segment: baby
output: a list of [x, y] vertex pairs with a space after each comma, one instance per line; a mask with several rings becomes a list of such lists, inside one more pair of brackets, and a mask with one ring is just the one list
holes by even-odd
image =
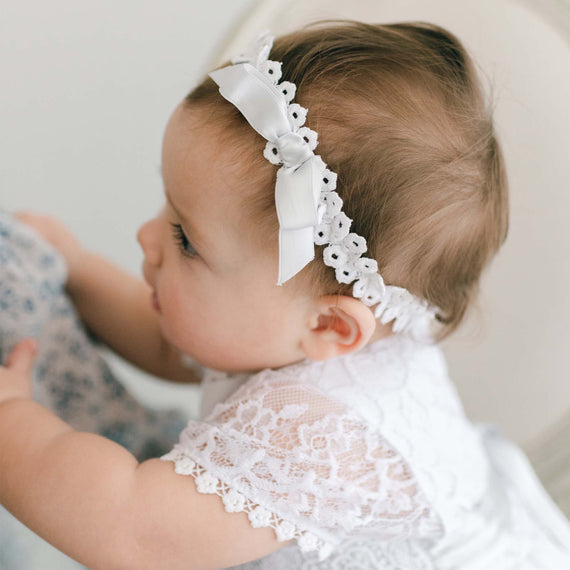
[[29, 376], [34, 362], [33, 342], [20, 342], [0, 371], [0, 503], [46, 540], [90, 568], [117, 569], [295, 568], [432, 569], [561, 569], [570, 567], [570, 529], [567, 521], [544, 492], [521, 451], [490, 426], [469, 423], [449, 377], [439, 343], [456, 329], [475, 298], [481, 273], [507, 237], [508, 191], [502, 156], [474, 66], [458, 39], [442, 28], [424, 23], [381, 25], [339, 21], [318, 23], [275, 40], [262, 34], [248, 51], [209, 75], [174, 110], [164, 134], [162, 157], [165, 205], [156, 217], [143, 225], [137, 236], [144, 252], [143, 283], [87, 251], [58, 222], [29, 214], [19, 216], [39, 230], [65, 257], [69, 271], [67, 289], [85, 323], [116, 352], [156, 376], [186, 382], [200, 381], [193, 362], [205, 367], [202, 419], [189, 421], [172, 452], [140, 463], [126, 449], [98, 435], [78, 432], [31, 399]]

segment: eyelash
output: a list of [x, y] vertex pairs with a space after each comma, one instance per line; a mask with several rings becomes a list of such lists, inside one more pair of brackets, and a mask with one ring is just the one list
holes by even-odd
[[173, 235], [178, 245], [179, 250], [182, 254], [191, 258], [195, 257], [198, 255], [196, 251], [192, 246], [188, 240], [185, 234], [181, 225], [177, 224], [171, 223], [171, 226], [173, 230]]

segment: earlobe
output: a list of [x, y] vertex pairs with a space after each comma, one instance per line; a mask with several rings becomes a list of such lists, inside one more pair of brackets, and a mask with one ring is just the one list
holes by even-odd
[[317, 302], [316, 310], [312, 321], [302, 342], [302, 347], [307, 357], [316, 360], [324, 360], [359, 350], [368, 342], [376, 328], [376, 322], [372, 310], [353, 297], [332, 295], [320, 297]]

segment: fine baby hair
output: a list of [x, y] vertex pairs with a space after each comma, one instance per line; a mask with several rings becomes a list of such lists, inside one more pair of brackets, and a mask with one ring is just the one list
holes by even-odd
[[[233, 67], [246, 62], [255, 67], [261, 86], [243, 87], [248, 79], [238, 78], [230, 65], [210, 74], [185, 98], [185, 104], [202, 109], [209, 121], [224, 125], [221, 144], [239, 149], [243, 179], [236, 181], [236, 191], [242, 193], [253, 223], [246, 229], [257, 243], [279, 244], [282, 259], [288, 231], [283, 229], [284, 205], [279, 213], [274, 169], [266, 163], [284, 164], [277, 175], [277, 187], [285, 169], [292, 171], [300, 165], [288, 163], [261, 127], [264, 113], [251, 91], [272, 85], [285, 101], [292, 131], [303, 137], [307, 146], [321, 158], [321, 200], [315, 199], [314, 243], [325, 247], [317, 248], [316, 257], [294, 280], [293, 287], [315, 287], [318, 294], [353, 295], [369, 305], [377, 305], [375, 316], [385, 323], [394, 320], [393, 331], [411, 335], [417, 339], [442, 341], [459, 326], [469, 305], [476, 299], [481, 273], [506, 238], [508, 227], [508, 189], [501, 151], [493, 129], [492, 117], [470, 57], [453, 34], [431, 23], [410, 23], [377, 25], [345, 20], [326, 20], [274, 40], [263, 33], [246, 53], [232, 59]], [[282, 227], [277, 238], [278, 216]]]

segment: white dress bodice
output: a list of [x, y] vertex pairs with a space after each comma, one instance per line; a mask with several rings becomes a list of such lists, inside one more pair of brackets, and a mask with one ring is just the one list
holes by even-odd
[[203, 382], [202, 419], [190, 421], [173, 450], [162, 459], [176, 461], [176, 472], [194, 476], [198, 491], [219, 494], [227, 511], [246, 511], [253, 526], [272, 526], [279, 540], [298, 539], [291, 544], [262, 559], [241, 565], [239, 569], [320, 569], [445, 570], [570, 569], [570, 525], [544, 491], [523, 454], [491, 425], [471, 423], [466, 417], [440, 348], [393, 334], [365, 347], [361, 352], [321, 362], [307, 360], [281, 369], [234, 375], [207, 370]]

